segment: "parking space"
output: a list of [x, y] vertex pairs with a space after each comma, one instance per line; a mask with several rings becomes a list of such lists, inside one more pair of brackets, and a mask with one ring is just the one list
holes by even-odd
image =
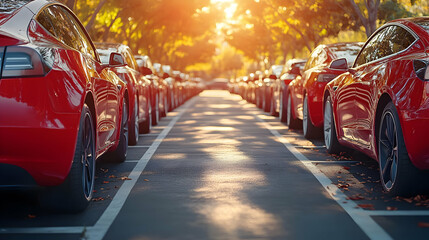
[[429, 197], [423, 194], [412, 198], [390, 197], [383, 193], [379, 181], [377, 163], [361, 154], [350, 152], [339, 155], [328, 155], [323, 146], [323, 140], [307, 141], [300, 131], [289, 131], [285, 125], [239, 97], [224, 91], [205, 91], [172, 112], [147, 134], [141, 135], [137, 145], [128, 149], [127, 161], [120, 164], [98, 162], [94, 198], [87, 210], [82, 213], [73, 215], [49, 213], [38, 207], [36, 192], [12, 192], [2, 193], [0, 208], [0, 239], [255, 239], [316, 239], [322, 236], [331, 239], [424, 239], [429, 233]]

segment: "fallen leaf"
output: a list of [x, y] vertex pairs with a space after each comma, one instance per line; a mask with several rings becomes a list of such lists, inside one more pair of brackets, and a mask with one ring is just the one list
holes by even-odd
[[98, 201], [101, 201], [106, 200], [102, 197], [97, 197], [99, 198], [94, 198], [91, 200], [96, 202]]
[[419, 222], [418, 225], [418, 227], [424, 228], [428, 228], [429, 227], [429, 223], [425, 222]]
[[114, 175], [110, 175], [109, 178], [116, 178], [116, 176]]
[[373, 204], [358, 204], [358, 206], [364, 209], [369, 210], [374, 210], [374, 208]]
[[388, 206], [387, 209], [389, 211], [395, 211], [399, 209], [396, 207], [392, 207]]
[[107, 169], [101, 168], [99, 169], [105, 173], [106, 173], [110, 170]]
[[36, 218], [36, 215], [28, 214], [28, 218], [32, 219]]
[[131, 178], [126, 177], [122, 177], [119, 179], [124, 180], [131, 180]]
[[344, 166], [343, 169], [348, 170], [350, 170], [350, 167]]
[[348, 197], [345, 199], [350, 200], [361, 200], [365, 199], [363, 196], [359, 195], [355, 195]]
[[144, 181], [148, 182], [149, 180], [148, 179], [144, 179]]
[[103, 181], [103, 184], [108, 184], [110, 182], [108, 181]]

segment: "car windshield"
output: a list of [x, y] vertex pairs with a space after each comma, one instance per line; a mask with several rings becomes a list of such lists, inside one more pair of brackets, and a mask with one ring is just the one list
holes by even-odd
[[32, 1], [33, 0], [4, 0], [0, 1], [0, 13], [8, 13], [12, 12], [17, 9]]
[[350, 67], [352, 66], [356, 58], [364, 43], [349, 43], [337, 45], [329, 48], [333, 55], [333, 59], [345, 58], [346, 59], [349, 66]]
[[429, 19], [427, 18], [415, 18], [413, 22], [420, 26], [424, 29], [427, 31], [425, 32], [429, 32]]

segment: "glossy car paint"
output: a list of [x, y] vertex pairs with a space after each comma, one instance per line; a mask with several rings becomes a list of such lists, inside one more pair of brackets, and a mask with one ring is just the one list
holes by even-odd
[[[289, 91], [292, 101], [292, 113], [295, 118], [303, 119], [303, 106], [304, 96], [307, 96], [308, 101], [309, 117], [314, 126], [319, 127], [323, 126], [323, 95], [325, 87], [328, 81], [318, 81], [319, 75], [332, 76], [330, 80], [345, 72], [341, 70], [330, 69], [329, 64], [337, 58], [345, 57], [350, 59], [356, 57], [358, 50], [362, 47], [363, 43], [334, 43], [336, 44], [320, 45], [314, 49], [303, 71], [303, 75], [298, 77], [289, 84]], [[334, 50], [338, 48], [353, 49], [349, 54], [344, 54], [340, 55]], [[319, 60], [320, 56], [326, 56]], [[312, 62], [317, 62], [317, 64], [312, 64]]]
[[[54, 37], [35, 20], [38, 12], [56, 2], [39, 0], [32, 2], [10, 14], [0, 14], [1, 21], [0, 26], [0, 48], [12, 49], [16, 46], [36, 49], [50, 68], [42, 77], [0, 78], [0, 107], [2, 114], [0, 121], [0, 164], [16, 166], [26, 171], [34, 180], [36, 184], [43, 186], [51, 186], [61, 184], [67, 176], [71, 166], [76, 142], [81, 111], [85, 101], [91, 106], [96, 124], [96, 147], [97, 157], [119, 142], [116, 137], [121, 119], [121, 109], [107, 100], [111, 99], [122, 104], [123, 94], [126, 88], [124, 84], [114, 73], [107, 69], [103, 69], [100, 62], [96, 59], [70, 48]], [[122, 90], [118, 91], [116, 86], [123, 86]]]
[[340, 143], [361, 151], [371, 157], [378, 160], [377, 147], [377, 138], [381, 112], [388, 101], [394, 102], [398, 113], [407, 151], [412, 163], [420, 169], [429, 169], [429, 152], [426, 142], [429, 131], [429, 82], [418, 78], [414, 69], [413, 60], [429, 61], [427, 55], [429, 44], [429, 32], [413, 22], [429, 22], [429, 18], [416, 18], [411, 19], [394, 20], [378, 30], [374, 36], [386, 26], [400, 26], [416, 37], [416, 41], [409, 47], [402, 51], [353, 68], [332, 81], [326, 86], [325, 97], [329, 94], [333, 102], [333, 109], [338, 139]]
[[[147, 120], [147, 114], [149, 110], [149, 99], [151, 95], [151, 82], [142, 75], [138, 70], [138, 66], [134, 59], [134, 56], [128, 46], [122, 44], [108, 43], [96, 43], [95, 45], [101, 56], [101, 51], [103, 51], [103, 56], [101, 60], [104, 64], [108, 64], [108, 56], [113, 52], [117, 52], [122, 54], [128, 66], [119, 67], [110, 69], [118, 75], [121, 80], [125, 82], [127, 86], [128, 93], [129, 103], [134, 103], [136, 98], [138, 103], [138, 109], [139, 123]], [[135, 108], [135, 104], [129, 104], [129, 119], [133, 119], [132, 117], [136, 110]]]
[[290, 82], [297, 78], [299, 74], [289, 72], [295, 67], [299, 67], [302, 70], [306, 62], [306, 60], [296, 59], [291, 59], [286, 62], [281, 74], [279, 78], [271, 85], [272, 91], [273, 96], [272, 97], [274, 105], [273, 107], [275, 112], [279, 113], [280, 109], [280, 93], [283, 93], [286, 100], [286, 96]]

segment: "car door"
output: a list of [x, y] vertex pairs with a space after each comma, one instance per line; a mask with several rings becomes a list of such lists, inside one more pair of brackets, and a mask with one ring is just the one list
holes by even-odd
[[108, 73], [108, 70], [104, 69], [100, 72], [96, 70], [101, 68], [101, 64], [98, 60], [94, 47], [91, 41], [83, 27], [73, 14], [61, 6], [55, 6], [58, 15], [64, 20], [58, 23], [59, 25], [63, 26], [64, 41], [73, 46], [77, 50], [82, 53], [83, 61], [85, 65], [84, 67], [93, 85], [93, 91], [95, 103], [95, 108], [97, 119], [96, 124], [97, 134], [97, 152], [100, 153], [109, 147], [110, 141], [111, 130], [115, 125], [111, 124], [111, 117], [109, 116], [108, 91], [111, 84], [111, 79]]
[[[373, 120], [375, 119], [375, 115], [378, 98], [377, 85], [386, 79], [386, 74], [391, 74], [387, 70], [390, 63], [395, 60], [399, 53], [408, 48], [416, 39], [410, 32], [400, 26], [390, 25], [381, 30], [375, 35], [374, 48], [370, 45], [368, 47], [372, 49], [372, 56], [368, 62], [358, 68], [359, 77], [355, 78], [355, 110], [356, 128], [355, 137], [357, 144], [366, 149], [370, 149], [373, 137]], [[402, 76], [398, 75], [394, 77], [398, 79]]]

